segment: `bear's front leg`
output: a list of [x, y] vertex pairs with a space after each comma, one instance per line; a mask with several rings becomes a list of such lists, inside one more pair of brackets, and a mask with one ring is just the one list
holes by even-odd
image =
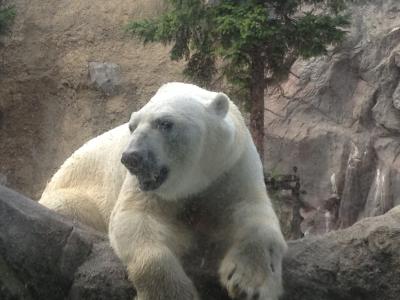
[[139, 205], [118, 205], [114, 210], [110, 222], [110, 230], [109, 234], [112, 247], [120, 258], [127, 268], [129, 278], [132, 282], [137, 292], [137, 300], [198, 300], [197, 292], [192, 282], [185, 273], [178, 259], [179, 255], [190, 242], [185, 238], [185, 234], [181, 232], [171, 224], [168, 224], [167, 220], [157, 214], [157, 209], [152, 209], [148, 211]]
[[263, 203], [258, 205], [242, 204], [237, 205], [234, 211], [233, 224], [230, 230], [232, 233], [231, 242], [231, 246], [221, 263], [219, 271], [221, 283], [225, 286], [231, 298], [237, 299], [260, 300], [277, 300], [282, 292], [282, 260], [287, 246], [281, 233], [278, 220], [270, 204]]
[[135, 252], [133, 257], [127, 262], [127, 268], [129, 276], [135, 287], [137, 292], [137, 300], [174, 300], [178, 299], [187, 300], [198, 300], [197, 293], [193, 284], [184, 272], [179, 262], [174, 254], [166, 247], [159, 245], [139, 246]]

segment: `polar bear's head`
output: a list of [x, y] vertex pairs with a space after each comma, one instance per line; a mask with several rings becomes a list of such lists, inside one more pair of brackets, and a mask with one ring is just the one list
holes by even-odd
[[174, 200], [186, 197], [203, 191], [238, 159], [241, 146], [237, 144], [237, 118], [233, 118], [232, 110], [237, 110], [225, 94], [208, 91], [193, 85], [181, 83], [170, 83], [161, 87], [148, 103], [140, 110], [132, 114], [129, 124], [129, 128], [131, 132], [129, 143], [122, 156], [121, 160], [130, 173], [137, 177], [139, 187], [142, 191], [155, 193], [163, 199]]

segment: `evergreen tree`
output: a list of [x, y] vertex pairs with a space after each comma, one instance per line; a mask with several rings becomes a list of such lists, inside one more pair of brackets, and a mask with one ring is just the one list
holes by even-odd
[[308, 58], [326, 53], [328, 45], [340, 43], [345, 35], [344, 26], [348, 25], [348, 18], [342, 14], [345, 0], [224, 0], [216, 1], [194, 0], [169, 0], [169, 9], [158, 18], [132, 22], [128, 25], [128, 31], [142, 39], [144, 43], [159, 42], [173, 45], [170, 54], [172, 60], [186, 59], [187, 63], [184, 72], [197, 82], [204, 85], [210, 82], [216, 73], [220, 71], [231, 84], [244, 92], [243, 97], [248, 101], [250, 113], [250, 130], [260, 155], [263, 156], [264, 118], [264, 93], [268, 85], [288, 75], [292, 63], [299, 57]]
[[[4, 33], [11, 21], [14, 19], [15, 15], [15, 11], [13, 7], [8, 7], [2, 8], [0, 5], [0, 33]], [[1, 5], [1, 1], [0, 3]]]

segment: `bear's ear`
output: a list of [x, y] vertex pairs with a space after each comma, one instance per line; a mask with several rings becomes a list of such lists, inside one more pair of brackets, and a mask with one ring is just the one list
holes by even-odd
[[213, 113], [217, 115], [218, 117], [223, 118], [225, 117], [229, 109], [229, 99], [227, 95], [223, 93], [218, 93], [214, 99], [208, 104], [208, 110]]
[[137, 112], [135, 111], [133, 112], [132, 113], [130, 119], [131, 122], [137, 114]]

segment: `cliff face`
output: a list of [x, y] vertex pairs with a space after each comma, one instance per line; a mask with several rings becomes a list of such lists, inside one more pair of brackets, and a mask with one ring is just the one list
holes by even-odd
[[46, 183], [59, 165], [79, 146], [92, 137], [128, 120], [131, 112], [144, 104], [162, 83], [175, 80], [182, 80], [180, 65], [169, 60], [168, 49], [159, 45], [142, 46], [140, 41], [128, 37], [123, 30], [123, 26], [132, 18], [150, 17], [163, 10], [162, 0], [111, 1], [99, 0], [46, 1], [42, 0], [14, 0], [8, 2], [16, 6], [17, 16], [10, 35], [3, 38], [0, 53], [1, 60], [0, 71], [0, 182], [17, 189], [34, 198], [38, 198]]
[[326, 56], [306, 61], [297, 61], [288, 80], [282, 84], [280, 92], [271, 91], [266, 103], [268, 110], [265, 126], [266, 134], [266, 159], [267, 167], [277, 173], [289, 173], [293, 166], [297, 166], [303, 189], [307, 192], [302, 197], [305, 203], [301, 212], [305, 220], [301, 226], [304, 233], [321, 233], [337, 228], [347, 227], [363, 217], [380, 215], [396, 205], [400, 204], [400, 37], [400, 2], [395, 0], [381, 0], [379, 1], [358, 1], [351, 7], [352, 23], [347, 40], [339, 49], [335, 49]]

